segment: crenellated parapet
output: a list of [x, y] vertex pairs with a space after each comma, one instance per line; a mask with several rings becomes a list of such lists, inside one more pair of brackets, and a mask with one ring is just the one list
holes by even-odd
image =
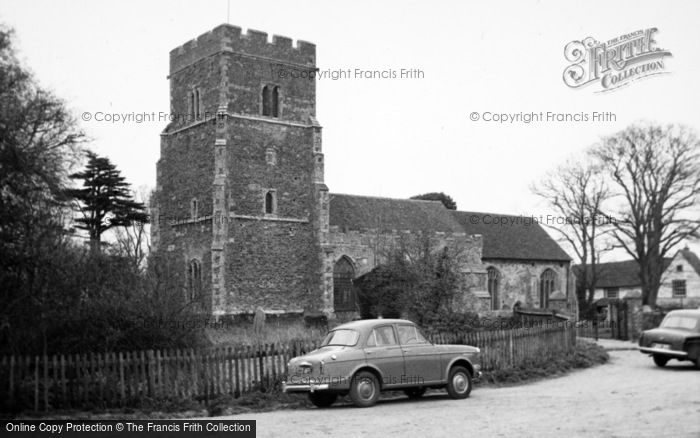
[[273, 35], [270, 42], [267, 33], [250, 29], [243, 33], [240, 27], [227, 24], [223, 24], [174, 49], [170, 53], [170, 73], [172, 74], [201, 59], [219, 52], [232, 52], [262, 58], [269, 58], [278, 62], [286, 62], [311, 67], [315, 66], [316, 54], [316, 48], [315, 44], [297, 39], [296, 45], [292, 39], [284, 36]]

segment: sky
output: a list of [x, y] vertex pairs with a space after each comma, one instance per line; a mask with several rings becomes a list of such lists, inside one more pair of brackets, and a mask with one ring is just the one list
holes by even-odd
[[[700, 131], [700, 25], [700, 2], [607, 1], [526, 1], [494, 2], [452, 1], [356, 1], [350, 2], [298, 0], [294, 2], [219, 0], [200, 1], [0, 0], [0, 22], [15, 29], [19, 57], [34, 73], [39, 82], [66, 100], [78, 119], [84, 114], [169, 112], [168, 51], [225, 22], [317, 44], [317, 66], [321, 70], [395, 71], [399, 77], [401, 69], [420, 71], [415, 78], [322, 78], [317, 81], [317, 118], [323, 127], [326, 182], [332, 192], [400, 198], [438, 190], [453, 196], [460, 210], [536, 216], [552, 213], [529, 188], [565, 160], [601, 139], [639, 121], [685, 124]], [[591, 37], [601, 42], [648, 28], [656, 28], [655, 44], [673, 54], [664, 58], [664, 74], [648, 77], [611, 92], [597, 93], [601, 86], [569, 88], [561, 78], [568, 63], [563, 50], [569, 42]], [[159, 156], [159, 136], [166, 122], [113, 123], [80, 120], [95, 152], [109, 156], [135, 187], [155, 187], [155, 164]], [[550, 113], [588, 116], [588, 121], [495, 122], [491, 114]], [[594, 112], [608, 115], [600, 120], [591, 120]], [[620, 252], [609, 255], [612, 259], [626, 258]], [[700, 244], [691, 242], [691, 248], [700, 253]]]

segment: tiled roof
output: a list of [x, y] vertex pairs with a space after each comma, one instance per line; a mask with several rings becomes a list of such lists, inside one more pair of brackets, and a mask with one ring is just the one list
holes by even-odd
[[[636, 287], [641, 285], [639, 274], [639, 265], [634, 259], [625, 261], [602, 263], [597, 265], [596, 273], [597, 277], [596, 286], [598, 288]], [[664, 270], [668, 267], [671, 262], [672, 258], [664, 258]], [[581, 266], [576, 266], [572, 269], [578, 274], [581, 270]]]
[[[538, 224], [524, 222], [514, 223], [510, 220], [508, 226], [495, 226], [484, 223], [483, 218], [487, 216], [495, 218], [519, 218], [514, 216], [454, 211], [446, 209], [440, 201], [431, 201], [382, 198], [339, 194], [330, 194], [330, 226], [337, 226], [341, 229], [360, 230], [364, 229], [463, 232], [470, 235], [479, 234], [483, 236], [483, 259], [570, 261], [570, 257], [563, 250]], [[472, 216], [480, 218], [477, 222], [471, 220]]]
[[699, 276], [700, 274], [700, 258], [686, 246], [684, 249], [680, 250], [681, 254], [685, 257], [688, 262], [694, 269]]
[[472, 212], [452, 211], [453, 216], [468, 234], [481, 234], [484, 240], [482, 259], [538, 260], [557, 261], [570, 261], [571, 259], [555, 240], [536, 222], [527, 220], [520, 216]]
[[352, 230], [377, 229], [382, 231], [391, 230], [408, 230], [417, 231], [421, 230], [449, 232], [464, 232], [441, 202], [435, 201], [396, 199], [339, 194], [330, 194], [330, 225]]

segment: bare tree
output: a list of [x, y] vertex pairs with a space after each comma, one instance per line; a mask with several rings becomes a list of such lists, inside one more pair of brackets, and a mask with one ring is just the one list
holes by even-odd
[[593, 301], [596, 284], [600, 274], [598, 265], [601, 253], [612, 248], [604, 239], [611, 231], [612, 218], [601, 214], [602, 205], [611, 196], [599, 166], [572, 158], [549, 174], [538, 184], [532, 186], [531, 191], [545, 200], [555, 213], [564, 219], [553, 224], [543, 224], [557, 233], [563, 241], [567, 243], [575, 253], [580, 268], [577, 273], [577, 294], [583, 309], [589, 309]]
[[700, 227], [698, 216], [698, 203], [700, 199], [700, 143], [695, 133], [683, 126], [663, 126], [651, 125], [634, 125], [606, 139], [592, 149], [593, 156], [598, 158], [612, 182], [616, 197], [620, 202], [610, 207], [619, 209], [619, 220], [614, 223], [614, 237], [618, 244], [639, 263], [643, 305], [655, 306], [664, 266], [663, 260], [673, 248], [686, 239], [697, 238]]
[[[128, 259], [135, 270], [143, 269], [151, 249], [149, 225], [147, 222], [140, 221], [136, 221], [127, 226], [114, 228], [114, 234], [117, 253]], [[133, 192], [133, 198], [144, 205], [149, 205], [149, 199], [150, 193], [147, 187], [141, 186], [138, 191]]]
[[66, 208], [62, 193], [67, 184], [67, 176], [78, 162], [85, 137], [64, 101], [42, 86], [17, 57], [13, 43], [13, 32], [0, 24], [0, 350], [10, 345], [19, 346], [27, 338], [17, 335], [19, 328], [31, 327], [33, 337], [39, 332], [44, 336], [48, 312], [56, 310], [55, 300], [58, 295], [52, 282], [63, 270], [60, 264], [69, 258], [63, 256], [62, 250], [68, 245], [65, 228], [68, 223], [63, 216]]

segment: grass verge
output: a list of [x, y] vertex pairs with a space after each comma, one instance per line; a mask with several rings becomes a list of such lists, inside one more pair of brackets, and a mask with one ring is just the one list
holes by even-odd
[[547, 377], [560, 376], [571, 370], [591, 367], [597, 365], [606, 363], [610, 358], [604, 348], [594, 343], [586, 342], [578, 342], [573, 351], [563, 356], [543, 357], [533, 360], [517, 367], [485, 372], [480, 385], [506, 386], [539, 380]]

